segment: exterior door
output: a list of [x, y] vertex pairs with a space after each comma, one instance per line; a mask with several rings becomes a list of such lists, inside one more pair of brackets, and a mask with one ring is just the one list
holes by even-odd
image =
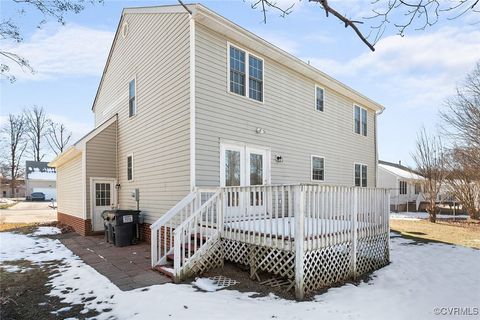
[[115, 203], [114, 184], [115, 186], [114, 180], [98, 179], [92, 179], [91, 185], [92, 195], [92, 219], [93, 231], [103, 231], [104, 229], [103, 219], [101, 215], [104, 210], [108, 210], [114, 207]]
[[[221, 150], [221, 186], [236, 187], [262, 185], [268, 184], [270, 178], [268, 161], [269, 157], [268, 150], [260, 148], [252, 148], [247, 146], [231, 145], [222, 145]], [[228, 208], [228, 214], [232, 217], [244, 215], [240, 210], [241, 204], [246, 204], [250, 211], [252, 210], [264, 212], [265, 208], [265, 204], [264, 193], [260, 191], [242, 192], [241, 187], [237, 190], [232, 190], [226, 194], [226, 204]]]
[[[258, 186], [267, 184], [267, 151], [263, 149], [248, 148], [247, 146], [246, 151], [246, 186]], [[247, 205], [250, 212], [255, 212], [255, 214], [261, 214], [265, 212], [265, 194], [261, 189], [255, 190], [249, 192], [247, 201], [248, 201]]]

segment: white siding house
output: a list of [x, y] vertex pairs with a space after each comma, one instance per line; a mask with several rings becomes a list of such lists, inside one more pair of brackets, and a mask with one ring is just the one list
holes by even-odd
[[[312, 230], [319, 231], [323, 215], [327, 213], [336, 227], [329, 236], [359, 243], [359, 253], [379, 245], [375, 258], [351, 251], [352, 257], [339, 259], [345, 263], [355, 260], [353, 272], [348, 266], [338, 267], [343, 273], [328, 278], [328, 283], [384, 265], [388, 260], [388, 210], [383, 210], [388, 203], [385, 191], [377, 188], [377, 116], [384, 110], [383, 106], [199, 4], [124, 9], [92, 108], [95, 116], [95, 129], [50, 163], [57, 168], [60, 186], [58, 204], [59, 220], [72, 225], [82, 235], [103, 230], [99, 214], [106, 208], [136, 209], [137, 204], [131, 193], [139, 190], [139, 206], [145, 222], [141, 227], [147, 238], [151, 237], [153, 268], [165, 262], [172, 251], [175, 236], [176, 253], [175, 278], [180, 278], [195, 269], [191, 267], [199, 256], [212, 260], [198, 265], [212, 266], [222, 262], [223, 253], [218, 254], [224, 226], [235, 234], [232, 223], [244, 214], [290, 226], [295, 213], [296, 229], [288, 227], [290, 234], [275, 242], [289, 264], [288, 278], [294, 278], [297, 297], [316, 288], [321, 281], [304, 278], [302, 274], [304, 258], [303, 241], [292, 242], [307, 235], [307, 250], [321, 250], [320, 235], [311, 235]], [[200, 241], [205, 240], [193, 260], [179, 258], [178, 252], [185, 237], [178, 234], [196, 235], [205, 232]], [[354, 220], [350, 225], [369, 226], [363, 231], [341, 229], [341, 217]], [[362, 244], [367, 234], [375, 244]], [[311, 226], [304, 230], [303, 218]], [[335, 215], [332, 208], [344, 208]], [[333, 249], [333, 256], [343, 250]]]
[[414, 211], [418, 210], [420, 204], [423, 200], [422, 191], [422, 182], [425, 178], [413, 170], [403, 165], [379, 160], [378, 169], [378, 186], [382, 188], [386, 188], [390, 190], [390, 202], [391, 210], [396, 211]]

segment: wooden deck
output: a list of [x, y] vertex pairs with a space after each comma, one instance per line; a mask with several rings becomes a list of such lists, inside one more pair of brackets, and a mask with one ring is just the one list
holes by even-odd
[[389, 204], [389, 193], [387, 189], [320, 186], [322, 185], [298, 185], [227, 187], [210, 190], [199, 189], [188, 196], [152, 226], [152, 267], [164, 264], [168, 259], [173, 260], [172, 268], [175, 279], [179, 280], [189, 275], [203, 272], [211, 268], [223, 265], [224, 259], [249, 265], [254, 278], [259, 269], [294, 281], [297, 298], [301, 298], [307, 293], [324, 286], [363, 274], [385, 265], [389, 260], [388, 238]]

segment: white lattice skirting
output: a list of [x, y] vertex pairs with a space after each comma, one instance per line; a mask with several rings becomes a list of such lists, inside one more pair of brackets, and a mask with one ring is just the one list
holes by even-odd
[[[352, 279], [385, 266], [389, 261], [388, 239], [387, 235], [376, 235], [358, 240], [356, 259], [354, 264], [352, 243], [349, 241], [317, 250], [306, 251], [304, 256], [303, 273], [304, 294], [310, 293], [321, 288]], [[295, 275], [295, 252], [286, 251], [273, 248], [254, 245], [238, 241], [222, 239], [225, 260], [250, 266], [251, 277], [259, 280], [257, 271], [263, 271], [294, 281]]]

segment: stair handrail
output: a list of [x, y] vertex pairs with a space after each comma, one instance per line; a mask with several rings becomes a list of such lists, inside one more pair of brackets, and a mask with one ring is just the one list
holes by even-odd
[[[204, 246], [210, 243], [212, 238], [219, 234], [220, 229], [223, 228], [222, 205], [220, 197], [221, 190], [217, 189], [215, 193], [192, 214], [174, 229], [174, 274], [176, 280], [181, 278], [183, 269], [188, 262], [200, 254]], [[204, 214], [207, 213], [206, 225], [208, 226], [208, 208], [212, 206], [216, 200], [217, 202], [217, 206], [215, 212], [215, 221], [217, 222], [217, 226], [215, 234], [205, 235], [207, 239], [198, 247], [191, 256], [189, 252], [187, 257], [185, 257], [185, 243], [186, 245], [185, 236], [190, 238], [192, 230], [188, 230], [190, 225], [197, 220]], [[210, 216], [210, 222], [214, 222], [214, 217]], [[195, 247], [197, 246], [196, 241], [196, 233], [194, 233], [195, 237]], [[184, 245], [183, 255], [182, 253], [182, 244]], [[196, 225], [195, 229], [197, 229]]]
[[[177, 203], [160, 218], [152, 224], [150, 225], [151, 243], [151, 264], [152, 268], [163, 261], [165, 263], [167, 255], [173, 250], [172, 232], [177, 226], [173, 221], [180, 215], [180, 224], [194, 212], [195, 212], [201, 199], [198, 190], [194, 190]], [[162, 247], [161, 239], [162, 234], [160, 229], [164, 226], [163, 234], [164, 242]], [[190, 213], [185, 211], [185, 209], [189, 209]]]

